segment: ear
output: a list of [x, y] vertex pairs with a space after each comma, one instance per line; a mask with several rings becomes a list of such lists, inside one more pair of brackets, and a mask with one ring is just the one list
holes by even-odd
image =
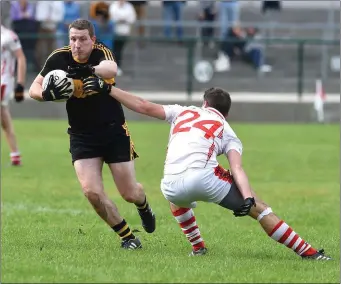
[[203, 103], [202, 107], [206, 108], [208, 105], [206, 100], [204, 100]]
[[95, 43], [96, 41], [96, 36], [95, 35], [91, 37], [92, 42]]

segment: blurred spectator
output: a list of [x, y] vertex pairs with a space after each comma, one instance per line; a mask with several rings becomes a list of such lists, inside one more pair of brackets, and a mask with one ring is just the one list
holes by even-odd
[[176, 28], [176, 32], [177, 38], [180, 42], [181, 41], [183, 37], [183, 28], [181, 24], [183, 19], [183, 7], [186, 1], [167, 1], [163, 0], [163, 19], [165, 24], [164, 29], [164, 36], [167, 38], [171, 38], [172, 32], [172, 25], [174, 21], [178, 26]]
[[65, 0], [64, 3], [64, 18], [62, 22], [58, 24], [58, 32], [59, 36], [58, 40], [59, 44], [58, 43], [59, 47], [64, 46], [69, 44], [68, 34], [69, 26], [73, 21], [81, 17], [80, 10], [80, 4], [75, 1], [69, 0]]
[[[234, 27], [229, 28], [227, 36], [228, 41], [225, 41], [222, 46], [222, 50], [227, 57], [232, 60], [237, 56], [241, 56], [241, 58], [252, 65], [260, 74], [268, 72], [271, 72], [272, 68], [271, 66], [264, 64], [264, 44], [258, 40], [261, 38], [259, 33], [257, 29], [252, 27], [244, 29], [241, 28], [237, 25], [232, 26]], [[221, 71], [227, 71], [225, 70], [218, 70]]]
[[56, 33], [58, 24], [63, 20], [64, 16], [64, 3], [61, 1], [36, 1], [36, 20], [40, 22], [40, 27], [38, 35], [38, 39], [36, 51], [36, 59], [41, 69], [45, 61], [51, 52], [55, 49], [56, 45]]
[[95, 13], [95, 19], [91, 21], [93, 22], [95, 29], [96, 39], [106, 45], [109, 49], [114, 49], [114, 22], [110, 20], [109, 15], [109, 5], [105, 6], [107, 7], [101, 6], [97, 7]]
[[13, 1], [11, 4], [11, 10], [12, 26], [13, 30], [17, 33], [19, 38], [21, 42], [22, 48], [25, 54], [27, 59], [27, 63], [30, 69], [39, 69], [37, 63], [35, 59], [35, 50], [37, 41], [37, 37], [32, 37], [28, 38], [23, 35], [27, 34], [36, 35], [39, 29], [39, 23], [35, 19], [35, 8], [34, 4], [29, 2], [26, 0], [22, 0], [18, 1]]
[[96, 10], [100, 9], [104, 9], [108, 7], [109, 4], [104, 1], [91, 1], [89, 15], [90, 19], [95, 19], [96, 17]]
[[33, 4], [28, 2], [27, 0], [22, 0], [18, 1], [13, 1], [11, 4], [11, 9], [10, 11], [12, 22], [15, 21], [25, 19], [34, 19], [35, 12], [35, 8]]
[[122, 56], [125, 45], [131, 33], [132, 26], [136, 20], [136, 14], [134, 8], [132, 4], [125, 0], [116, 1], [110, 5], [109, 12], [111, 20], [115, 23], [115, 36], [114, 53], [118, 67], [117, 75], [119, 76], [123, 74], [122, 69]]
[[231, 0], [229, 1], [220, 1], [219, 9], [219, 13], [220, 27], [221, 28], [220, 33], [220, 38], [223, 39], [225, 38], [229, 28], [238, 22], [239, 22], [240, 14], [240, 10], [239, 1], [237, 0]]
[[[138, 21], [143, 21], [146, 17], [146, 7], [147, 1], [129, 1], [133, 6], [135, 10], [136, 16]], [[145, 28], [143, 24], [139, 23], [138, 31], [138, 35], [142, 38], [145, 34]], [[143, 42], [140, 42], [139, 46], [141, 47], [144, 45]]]
[[[204, 24], [212, 25], [214, 23], [216, 16], [217, 11], [216, 6], [216, 1], [205, 1], [201, 0], [200, 2], [200, 6], [199, 19]], [[214, 43], [210, 40], [213, 38], [214, 34], [214, 27], [210, 26], [206, 26], [208, 27], [202, 27], [201, 31], [201, 35], [203, 39], [204, 45], [205, 46], [209, 43], [210, 45]]]

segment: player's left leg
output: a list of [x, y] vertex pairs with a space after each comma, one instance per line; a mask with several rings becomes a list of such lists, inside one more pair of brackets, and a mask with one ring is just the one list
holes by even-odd
[[[291, 249], [301, 257], [318, 260], [329, 260], [332, 258], [325, 256], [323, 250], [318, 251], [303, 239], [288, 225], [276, 215], [273, 213], [271, 208], [264, 202], [258, 198], [254, 192], [252, 192], [257, 206], [251, 208], [249, 216], [258, 221], [263, 229], [269, 237]], [[234, 182], [230, 190], [223, 200], [218, 205], [231, 210], [235, 210], [241, 206], [244, 202], [242, 197]]]
[[155, 216], [147, 200], [147, 198], [142, 185], [136, 181], [134, 163], [134, 161], [127, 161], [129, 162], [112, 163], [108, 164], [112, 174], [117, 188], [122, 197], [129, 203], [134, 203], [140, 216], [142, 221], [142, 225], [146, 232], [151, 233], [155, 231], [156, 225]]
[[3, 105], [1, 105], [1, 125], [3, 130], [4, 130], [6, 138], [8, 142], [11, 153], [10, 152], [11, 162], [14, 167], [15, 166], [21, 165], [21, 155], [18, 148], [13, 124], [11, 115], [9, 110], [7, 106]]
[[303, 258], [319, 260], [332, 260], [329, 256], [324, 255], [324, 250], [319, 251], [313, 247], [296, 233], [290, 226], [273, 213], [271, 208], [261, 200], [253, 193], [256, 203], [256, 207], [252, 207], [249, 215], [254, 219], [258, 221], [262, 227], [269, 237], [278, 242], [284, 245], [295, 252], [295, 253]]
[[149, 233], [155, 232], [156, 224], [155, 216], [147, 200], [147, 198], [142, 185], [136, 181], [135, 169], [134, 164], [134, 159], [138, 157], [137, 153], [135, 151], [133, 142], [131, 140], [129, 132], [126, 124], [124, 124], [119, 132], [117, 129], [112, 132], [108, 129], [107, 138], [107, 143], [104, 149], [104, 160], [109, 166], [117, 188], [122, 197], [129, 203], [134, 203], [140, 216], [144, 230]]

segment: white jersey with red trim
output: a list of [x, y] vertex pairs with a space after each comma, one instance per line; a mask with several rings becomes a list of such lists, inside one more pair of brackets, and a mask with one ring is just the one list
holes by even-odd
[[198, 107], [192, 106], [186, 107], [178, 105], [165, 105], [164, 108], [166, 116], [166, 120], [171, 124], [168, 147], [164, 170], [164, 175], [171, 175], [178, 174], [190, 168], [213, 168], [218, 165], [217, 156], [228, 153], [232, 149], [242, 154], [242, 144], [222, 114], [214, 108], [204, 107]]
[[21, 48], [21, 44], [17, 34], [1, 25], [1, 85], [12, 83], [14, 80], [14, 74], [16, 58], [14, 54], [15, 51]]

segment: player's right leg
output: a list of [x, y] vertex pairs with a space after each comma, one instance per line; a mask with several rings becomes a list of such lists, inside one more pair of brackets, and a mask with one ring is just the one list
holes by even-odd
[[141, 248], [142, 246], [139, 240], [134, 235], [125, 220], [120, 215], [116, 206], [108, 197], [105, 193], [102, 178], [102, 172], [103, 162], [101, 158], [90, 158], [88, 159], [79, 159], [74, 162], [74, 166], [76, 173], [84, 194], [99, 216], [118, 234], [122, 241], [122, 247], [128, 249], [134, 249]]
[[192, 246], [192, 251], [189, 256], [195, 256], [202, 255], [206, 254], [207, 250], [203, 239], [201, 236], [199, 228], [197, 224], [193, 209], [191, 208], [180, 207], [170, 202], [170, 208], [172, 213], [182, 230], [188, 240]]
[[10, 152], [11, 162], [13, 166], [16, 166], [21, 165], [21, 155], [18, 149], [15, 132], [14, 133], [14, 128], [11, 115], [9, 110], [8, 108], [8, 104], [10, 95], [6, 92], [5, 88], [6, 88], [3, 84], [1, 87], [1, 125], [3, 130], [4, 130], [6, 138], [8, 142], [11, 153]]
[[198, 226], [196, 220], [193, 209], [196, 205], [195, 198], [190, 195], [188, 195], [188, 191], [185, 189], [184, 180], [187, 176], [175, 176], [166, 176], [162, 179], [161, 184], [161, 190], [166, 199], [170, 202], [170, 207], [172, 214], [176, 220], [187, 239], [192, 247], [192, 251], [189, 256], [205, 255], [207, 251], [204, 241], [202, 237]]

